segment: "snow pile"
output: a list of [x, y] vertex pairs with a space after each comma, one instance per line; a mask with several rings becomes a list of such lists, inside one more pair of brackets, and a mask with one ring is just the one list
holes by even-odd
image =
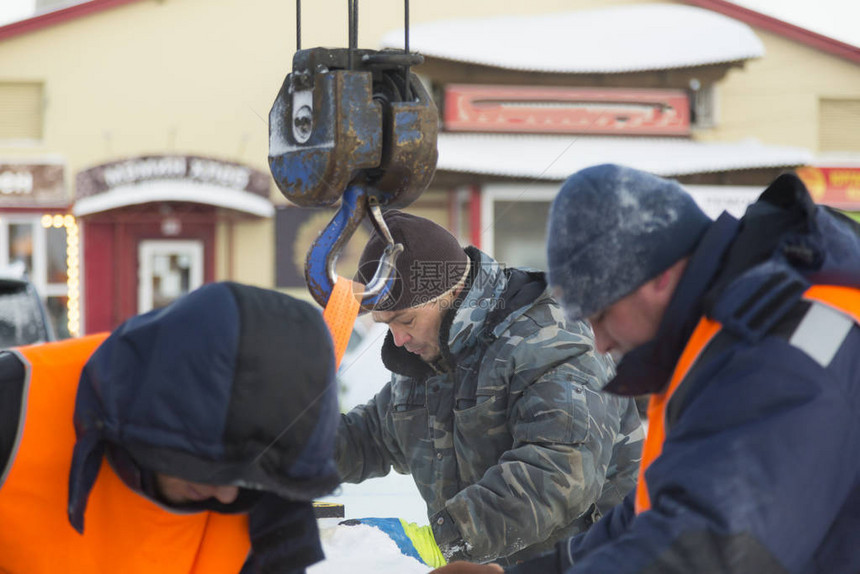
[[395, 542], [377, 528], [364, 525], [344, 526], [337, 524], [340, 519], [319, 519], [320, 534], [326, 559], [306, 569], [308, 574], [341, 574], [348, 572], [355, 574], [426, 574], [431, 568], [400, 552]]

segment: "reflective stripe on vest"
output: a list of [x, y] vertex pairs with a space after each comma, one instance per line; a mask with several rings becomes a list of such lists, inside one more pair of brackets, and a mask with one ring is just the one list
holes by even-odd
[[[823, 367], [829, 365], [854, 323], [860, 324], [860, 290], [848, 287], [817, 285], [807, 289], [803, 297], [811, 302], [812, 306], [793, 333], [788, 343], [802, 350]], [[698, 324], [680, 357], [667, 389], [651, 396], [648, 407], [648, 429], [639, 469], [635, 497], [635, 512], [639, 514], [652, 508], [644, 471], [660, 456], [665, 438], [666, 409], [672, 396], [681, 385], [695, 362], [722, 327], [719, 323], [703, 317]]]
[[109, 574], [209, 574], [238, 574], [250, 550], [247, 515], [222, 515], [211, 512], [174, 514], [128, 488], [105, 460], [90, 496], [86, 512], [84, 535], [78, 535], [67, 519], [68, 479], [75, 437], [73, 414], [79, 376], [87, 360], [106, 335], [95, 335], [78, 339], [20, 348], [17, 352], [27, 367], [28, 385], [17, 450], [5, 483], [0, 488], [0, 572], [15, 574]]
[[800, 348], [823, 367], [827, 367], [855, 322], [860, 324], [860, 290], [846, 287], [816, 285], [804, 292], [804, 298], [812, 302], [812, 306], [796, 329], [789, 341], [794, 346]]

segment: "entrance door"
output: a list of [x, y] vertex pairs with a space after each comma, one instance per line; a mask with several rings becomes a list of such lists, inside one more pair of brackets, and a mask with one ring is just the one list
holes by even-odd
[[138, 249], [139, 273], [138, 298], [138, 312], [142, 313], [165, 306], [179, 297], [201, 286], [203, 282], [203, 242], [198, 240], [141, 240]]

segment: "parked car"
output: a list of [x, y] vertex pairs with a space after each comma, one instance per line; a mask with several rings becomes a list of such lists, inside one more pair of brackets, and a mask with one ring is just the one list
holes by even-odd
[[0, 272], [0, 348], [4, 348], [50, 341], [55, 339], [53, 329], [42, 299], [31, 282], [22, 276], [18, 277]]

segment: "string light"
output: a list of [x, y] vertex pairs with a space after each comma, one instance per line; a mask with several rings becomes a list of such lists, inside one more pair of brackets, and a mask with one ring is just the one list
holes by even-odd
[[[80, 272], [79, 243], [79, 231], [76, 219], [70, 213], [63, 216], [59, 216], [61, 224], [66, 229], [67, 253], [67, 285], [68, 289], [67, 310], [67, 326], [71, 336], [80, 336], [80, 295], [79, 284]], [[55, 226], [57, 218], [53, 219]]]
[[46, 214], [41, 217], [41, 225], [45, 228], [65, 228], [66, 234], [67, 297], [67, 326], [70, 336], [80, 336], [80, 281], [79, 232], [76, 218], [70, 214]]

